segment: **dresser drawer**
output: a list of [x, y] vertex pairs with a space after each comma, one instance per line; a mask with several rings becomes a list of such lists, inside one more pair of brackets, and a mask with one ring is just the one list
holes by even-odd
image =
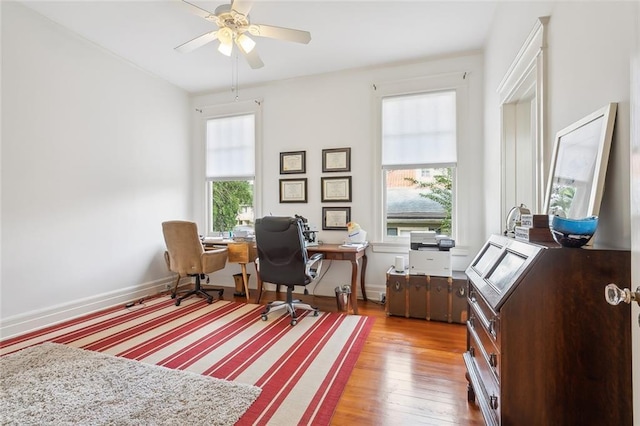
[[500, 406], [501, 402], [500, 393], [500, 384], [498, 378], [495, 373], [496, 369], [489, 364], [487, 351], [479, 339], [480, 334], [468, 323], [469, 346], [468, 351], [465, 355], [466, 360], [470, 360], [471, 366], [467, 364], [468, 372], [478, 378], [474, 387], [475, 396], [479, 404], [483, 409], [491, 412], [490, 416], [485, 415], [485, 419], [490, 418], [497, 419], [496, 423], [500, 425]]
[[[500, 316], [494, 312], [485, 300], [478, 294], [476, 288], [470, 285], [468, 302], [470, 310], [469, 315], [474, 315], [475, 321], [480, 323], [487, 332], [497, 347], [500, 348]], [[475, 327], [479, 327], [477, 323]]]
[[482, 322], [478, 318], [479, 312], [476, 310], [477, 306], [472, 305], [469, 320], [467, 324], [470, 337], [470, 344], [473, 344], [476, 358], [482, 358], [484, 362], [495, 376], [495, 380], [500, 381], [500, 361], [501, 363], [500, 351], [493, 336]]

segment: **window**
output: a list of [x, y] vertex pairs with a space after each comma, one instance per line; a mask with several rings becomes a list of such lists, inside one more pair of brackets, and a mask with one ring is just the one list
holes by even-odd
[[213, 118], [206, 120], [206, 168], [208, 216], [207, 220], [209, 233], [214, 233], [230, 231], [235, 227], [241, 225], [253, 226], [254, 220], [255, 144], [255, 114], [244, 114], [232, 116]]
[[395, 237], [407, 237], [412, 230], [431, 230], [441, 234], [452, 235], [453, 185], [457, 158], [456, 147], [456, 90], [448, 90], [397, 96], [389, 96], [381, 98], [381, 153], [383, 204], [384, 213], [382, 219], [385, 240], [391, 240]]

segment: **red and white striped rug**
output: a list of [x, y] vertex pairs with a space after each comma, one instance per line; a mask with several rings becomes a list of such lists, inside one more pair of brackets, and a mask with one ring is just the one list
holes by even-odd
[[318, 425], [329, 424], [338, 401], [373, 323], [373, 318], [323, 312], [317, 317], [303, 313], [296, 326], [292, 327], [287, 316], [273, 313], [266, 322], [261, 320], [262, 305], [219, 301], [209, 305], [203, 299], [189, 298], [177, 308], [169, 297], [159, 297], [129, 309], [113, 308], [78, 319], [0, 342], [0, 356], [47, 341], [110, 354], [149, 363], [254, 385], [263, 389], [261, 395], [240, 420], [239, 425], [260, 424], [278, 425], [311, 424]]

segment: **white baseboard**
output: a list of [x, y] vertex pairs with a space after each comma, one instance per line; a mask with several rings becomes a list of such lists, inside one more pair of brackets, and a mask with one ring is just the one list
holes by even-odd
[[4, 339], [36, 330], [114, 306], [156, 295], [167, 290], [167, 285], [175, 284], [175, 275], [134, 286], [129, 287], [54, 306], [39, 310], [35, 310], [1, 320], [0, 327], [0, 338]]

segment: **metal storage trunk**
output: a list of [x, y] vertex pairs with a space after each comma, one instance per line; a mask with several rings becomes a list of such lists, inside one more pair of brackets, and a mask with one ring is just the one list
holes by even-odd
[[407, 273], [399, 273], [392, 267], [387, 271], [386, 294], [386, 313], [389, 315], [457, 323], [465, 323], [467, 319], [466, 289], [467, 287], [466, 278], [463, 273], [453, 273], [454, 277], [444, 277], [424, 275], [411, 275]]

